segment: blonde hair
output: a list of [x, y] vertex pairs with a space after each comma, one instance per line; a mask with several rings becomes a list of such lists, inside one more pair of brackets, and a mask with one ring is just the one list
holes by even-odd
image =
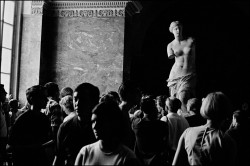
[[73, 102], [73, 97], [71, 95], [67, 95], [65, 96], [60, 100], [59, 104], [64, 107], [70, 112], [73, 112], [74, 111]]

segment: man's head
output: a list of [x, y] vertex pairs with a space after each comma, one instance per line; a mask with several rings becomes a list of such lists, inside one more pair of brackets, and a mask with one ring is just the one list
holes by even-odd
[[5, 91], [4, 86], [3, 84], [0, 84], [0, 102], [5, 102], [6, 98], [6, 96], [7, 92]]
[[180, 109], [182, 104], [180, 100], [178, 98], [174, 97], [170, 97], [166, 99], [166, 102], [165, 109], [169, 112], [177, 113], [178, 109]]
[[17, 99], [11, 99], [8, 104], [9, 104], [10, 109], [17, 110], [19, 105], [19, 103]]
[[49, 82], [45, 84], [44, 87], [45, 87], [47, 91], [48, 97], [56, 98], [56, 100], [59, 96], [59, 88], [57, 84], [53, 82]]
[[100, 95], [100, 92], [98, 88], [92, 84], [86, 82], [77, 86], [74, 92], [73, 97], [74, 108], [77, 114], [80, 118], [81, 120], [85, 119], [88, 121], [90, 120], [91, 116], [91, 112], [94, 107], [98, 104]]
[[199, 114], [201, 105], [201, 100], [200, 100], [197, 98], [192, 98], [188, 100], [187, 103], [187, 111], [191, 111], [195, 113], [195, 114]]
[[26, 90], [26, 95], [28, 103], [33, 106], [39, 109], [46, 108], [47, 100], [48, 102], [46, 90], [43, 86], [39, 85], [35, 85], [31, 87]]
[[64, 98], [62, 97], [69, 95], [73, 96], [73, 89], [70, 87], [65, 87], [61, 89], [60, 94], [60, 98]]
[[143, 96], [141, 100], [140, 107], [142, 112], [145, 114], [150, 115], [148, 116], [153, 117], [157, 118], [157, 114], [158, 112], [155, 102], [154, 98], [151, 96]]
[[130, 81], [125, 81], [127, 82], [123, 82], [120, 86], [118, 90], [119, 95], [121, 100], [127, 102], [129, 102], [133, 104], [137, 104], [137, 102], [140, 102], [141, 94], [139, 89], [134, 82]]

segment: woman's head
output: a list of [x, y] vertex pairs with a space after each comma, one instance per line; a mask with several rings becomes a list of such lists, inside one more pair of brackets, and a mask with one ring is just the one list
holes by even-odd
[[178, 26], [179, 27], [183, 28], [182, 27], [182, 24], [178, 21], [175, 21], [171, 22], [169, 29], [170, 32], [173, 33], [173, 29]]
[[91, 117], [92, 124], [92, 128], [97, 139], [105, 140], [109, 141], [107, 140], [115, 139], [120, 140], [122, 136], [124, 124], [123, 117], [122, 113], [117, 103], [113, 101], [104, 101], [95, 106], [95, 107], [92, 111], [92, 119]]
[[226, 95], [221, 92], [212, 92], [214, 93], [209, 93], [203, 101], [202, 104], [200, 111], [201, 114], [204, 118], [209, 119], [215, 121], [221, 122], [227, 118], [231, 113], [232, 109], [228, 98]]

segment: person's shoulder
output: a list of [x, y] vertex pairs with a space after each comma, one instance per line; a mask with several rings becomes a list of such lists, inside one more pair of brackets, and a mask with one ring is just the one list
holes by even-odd
[[173, 42], [172, 40], [169, 44], [168, 42], [167, 48], [172, 48], [173, 44]]
[[60, 128], [71, 128], [72, 127], [73, 129], [76, 124], [77, 126], [78, 120], [78, 116], [77, 115], [73, 117], [64, 122], [60, 125]]

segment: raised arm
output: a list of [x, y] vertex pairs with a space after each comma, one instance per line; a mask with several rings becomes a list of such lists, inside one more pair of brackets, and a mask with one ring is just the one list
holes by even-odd
[[174, 52], [172, 48], [172, 42], [168, 44], [167, 47], [167, 54], [169, 59], [173, 59], [175, 56]]

